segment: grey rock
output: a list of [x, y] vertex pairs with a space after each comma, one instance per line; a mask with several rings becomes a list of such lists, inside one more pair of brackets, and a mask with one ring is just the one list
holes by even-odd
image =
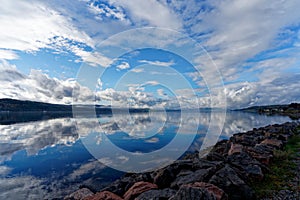
[[182, 170], [187, 169], [191, 169], [193, 164], [193, 161], [191, 160], [180, 160], [182, 161], [177, 161], [170, 165], [164, 168], [157, 171], [155, 176], [154, 179], [154, 183], [158, 185], [159, 188], [166, 188], [170, 186], [171, 182], [173, 182], [176, 178], [178, 173]]
[[261, 168], [262, 164], [256, 160], [251, 157], [248, 153], [244, 152], [243, 152], [239, 154], [233, 154], [227, 157], [228, 163], [234, 168], [242, 175], [246, 177], [248, 180], [252, 180], [259, 181], [263, 179], [264, 175]]
[[185, 176], [181, 176], [176, 178], [171, 184], [171, 188], [177, 189], [182, 185], [190, 183], [206, 181], [212, 176], [215, 171], [215, 168], [211, 168], [207, 169], [200, 169], [196, 171], [195, 172]]
[[88, 189], [86, 188], [82, 188], [78, 190], [69, 195], [64, 198], [66, 200], [81, 200], [87, 197], [94, 195], [95, 194]]
[[162, 190], [150, 190], [146, 192], [145, 192], [138, 196], [135, 200], [166, 200], [175, 195], [177, 191], [169, 188], [166, 188]]
[[178, 191], [170, 200], [216, 200], [216, 197], [212, 194], [208, 192], [205, 188], [194, 187], [187, 185], [183, 185]]
[[226, 166], [218, 171], [208, 182], [224, 190], [224, 191], [227, 195], [228, 193], [229, 199], [238, 200], [242, 199], [245, 200], [250, 200], [255, 199], [255, 195], [253, 190], [246, 184], [230, 166], [226, 165]]

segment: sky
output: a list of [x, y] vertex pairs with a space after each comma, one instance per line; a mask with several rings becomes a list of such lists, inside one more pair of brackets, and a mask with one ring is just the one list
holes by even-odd
[[214, 0], [210, 1], [192, 0], [187, 1], [165, 0], [63, 0], [20, 0], [16, 1], [0, 0], [0, 98], [8, 98], [66, 104], [86, 104], [93, 103], [116, 106], [146, 108], [186, 108], [213, 107], [242, 108], [256, 105], [283, 104], [300, 101], [300, 11], [299, 13], [300, 1], [296, 0], [232, 0]]

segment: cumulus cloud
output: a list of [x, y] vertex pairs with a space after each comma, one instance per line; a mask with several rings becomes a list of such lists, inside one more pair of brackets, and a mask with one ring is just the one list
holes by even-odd
[[[232, 1], [218, 1], [213, 2], [199, 1], [189, 1], [189, 3], [177, 1], [171, 1], [170, 6], [185, 21], [186, 28], [195, 39], [204, 46], [221, 72], [222, 77], [225, 82], [225, 94], [226, 92], [229, 107], [241, 107], [245, 106], [267, 104], [287, 103], [300, 100], [299, 91], [293, 86], [299, 83], [295, 78], [290, 79], [287, 77], [298, 77], [294, 73], [300, 73], [299, 68], [295, 67], [299, 61], [299, 47], [297, 46], [298, 30], [297, 25], [300, 19], [300, 13], [296, 10], [300, 5], [299, 1], [294, 0], [290, 1], [279, 1], [270, 3], [268, 0], [247, 2], [242, 0]], [[198, 70], [212, 76], [205, 76], [205, 79], [213, 80], [216, 75], [211, 73], [212, 65], [211, 61], [204, 56], [199, 56], [195, 62], [199, 63]], [[209, 97], [204, 97], [199, 99], [201, 103], [209, 104]], [[275, 80], [281, 80], [282, 85], [277, 85]], [[202, 82], [198, 82], [200, 87]], [[292, 92], [295, 88], [297, 92]], [[197, 76], [194, 81], [198, 80]]]
[[2, 62], [0, 65], [0, 69], [1, 77], [0, 75], [1, 91], [0, 98], [9, 98], [25, 100], [29, 100], [45, 102], [54, 103], [59, 103], [86, 102], [93, 102], [94, 98], [93, 92], [89, 89], [78, 84], [74, 79], [60, 80], [56, 78], [52, 78], [45, 74], [41, 71], [32, 69], [29, 75], [23, 74], [17, 70], [15, 66], [11, 66], [6, 62]]

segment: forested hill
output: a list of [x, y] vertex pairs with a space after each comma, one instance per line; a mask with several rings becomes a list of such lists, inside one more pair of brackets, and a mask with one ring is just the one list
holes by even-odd
[[11, 99], [0, 99], [0, 111], [13, 111], [17, 112], [28, 111], [52, 111], [71, 112], [72, 110], [72, 106], [70, 105], [53, 104], [47, 103], [37, 102], [31, 101], [27, 101]]

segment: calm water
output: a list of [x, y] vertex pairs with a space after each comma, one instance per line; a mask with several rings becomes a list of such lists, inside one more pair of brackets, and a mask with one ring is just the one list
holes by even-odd
[[[222, 118], [219, 112], [209, 113], [190, 113], [184, 116], [177, 112], [163, 113], [157, 113], [124, 114], [101, 116], [98, 120], [64, 118], [8, 125], [0, 125], [0, 199], [46, 199], [61, 198], [75, 190], [82, 185], [86, 185], [98, 190], [122, 175], [124, 173], [106, 166], [106, 165], [118, 168], [119, 165], [125, 166], [131, 169], [128, 163], [135, 163], [130, 161], [129, 155], [148, 155], [165, 147], [170, 147], [157, 157], [142, 156], [146, 159], [142, 163], [150, 168], [154, 162], [161, 162], [177, 156], [183, 151], [187, 150], [187, 143], [189, 151], [199, 150], [204, 141], [210, 144], [218, 140], [230, 137], [234, 133], [241, 132], [265, 125], [290, 121], [289, 117], [277, 116], [268, 116], [239, 112], [228, 112], [221, 135], [216, 133], [215, 137], [206, 137], [209, 124], [217, 124], [222, 122]], [[113, 144], [118, 149], [125, 150], [128, 154], [123, 154], [110, 148], [109, 144]], [[192, 144], [188, 143], [192, 138]], [[172, 140], [177, 141], [173, 144]]]

